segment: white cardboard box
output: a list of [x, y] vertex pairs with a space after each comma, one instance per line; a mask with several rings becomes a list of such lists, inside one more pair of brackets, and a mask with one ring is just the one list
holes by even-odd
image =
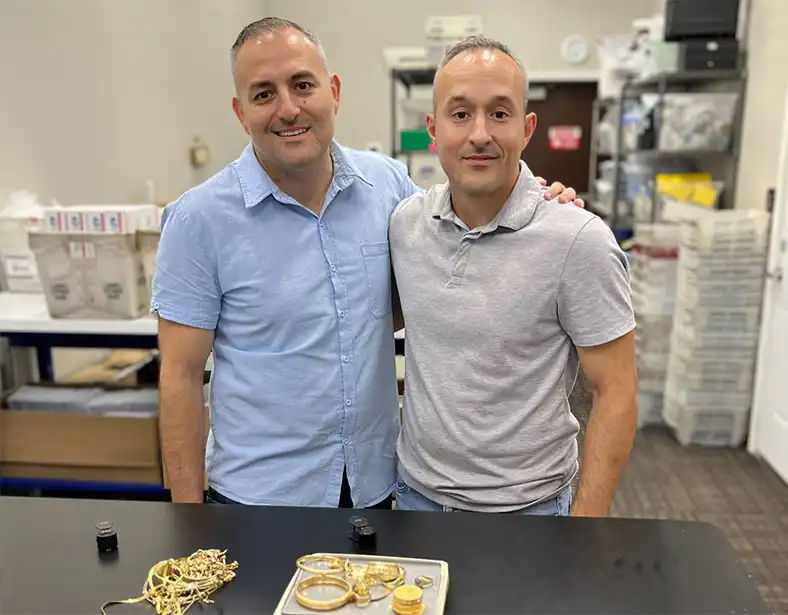
[[117, 234], [65, 233], [35, 232], [29, 234], [30, 246], [35, 256], [49, 313], [54, 318], [131, 319], [142, 317], [149, 311], [150, 293], [136, 233]]
[[45, 210], [45, 230], [56, 233], [103, 233], [114, 234], [133, 233], [138, 230], [159, 228], [159, 213], [157, 205], [77, 205], [64, 208], [49, 208]]

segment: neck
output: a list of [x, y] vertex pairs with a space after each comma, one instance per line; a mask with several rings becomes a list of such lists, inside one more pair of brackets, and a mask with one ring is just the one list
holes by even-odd
[[283, 168], [265, 163], [255, 149], [258, 161], [276, 186], [284, 193], [315, 213], [319, 214], [333, 177], [333, 161], [329, 150], [324, 157], [310, 164], [293, 168]]
[[470, 229], [481, 227], [486, 225], [493, 221], [500, 211], [514, 188], [519, 177], [519, 165], [517, 172], [511, 180], [494, 192], [480, 196], [451, 189], [451, 203], [454, 211], [458, 218]]

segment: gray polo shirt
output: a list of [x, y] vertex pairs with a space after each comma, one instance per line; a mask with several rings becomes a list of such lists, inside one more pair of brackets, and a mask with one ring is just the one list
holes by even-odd
[[567, 403], [579, 369], [575, 347], [599, 346], [630, 332], [635, 327], [626, 259], [609, 228], [597, 216], [573, 206], [544, 201], [540, 185], [523, 162], [517, 185], [494, 221], [471, 231], [454, 215], [446, 183], [404, 200], [393, 213], [389, 233], [392, 260], [406, 323], [405, 389], [402, 428], [398, 443], [399, 470], [410, 487], [438, 503], [467, 510], [496, 512], [513, 511], [552, 497], [571, 481], [579, 468], [576, 436], [580, 428]]

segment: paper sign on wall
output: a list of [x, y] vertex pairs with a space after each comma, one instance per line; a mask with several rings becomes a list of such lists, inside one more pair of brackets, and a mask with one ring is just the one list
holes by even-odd
[[552, 150], [579, 150], [582, 136], [582, 128], [579, 126], [559, 126], [551, 126], [548, 131], [549, 147]]

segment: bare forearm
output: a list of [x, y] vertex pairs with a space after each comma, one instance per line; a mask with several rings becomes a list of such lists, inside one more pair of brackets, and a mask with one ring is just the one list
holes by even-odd
[[204, 485], [204, 444], [205, 440], [204, 425], [204, 403], [202, 374], [187, 374], [175, 367], [162, 365], [160, 392], [160, 430], [163, 453], [173, 502], [202, 502]]
[[633, 443], [637, 418], [637, 404], [636, 395], [623, 396], [614, 392], [604, 395], [595, 396], [594, 403], [584, 442], [584, 448], [578, 489], [571, 512], [572, 516], [606, 516], [622, 473], [627, 463]]

